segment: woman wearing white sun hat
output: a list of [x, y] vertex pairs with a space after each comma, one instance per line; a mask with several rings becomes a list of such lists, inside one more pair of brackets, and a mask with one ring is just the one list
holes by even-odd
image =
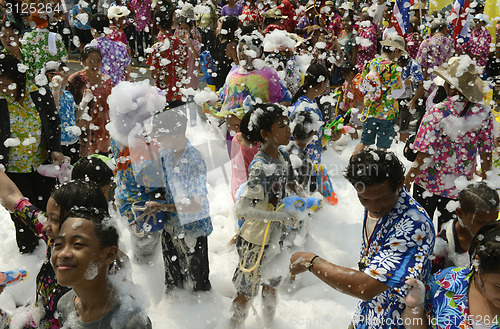
[[444, 80], [444, 87], [448, 96], [446, 100], [433, 106], [424, 116], [416, 137], [413, 150], [418, 151], [417, 158], [406, 176], [405, 185], [409, 189], [412, 182], [415, 182], [413, 196], [427, 211], [432, 218], [436, 208], [440, 214], [438, 218], [438, 231], [443, 223], [449, 220], [454, 216], [452, 212], [447, 206], [448, 202], [456, 200], [458, 196], [457, 179], [464, 179], [471, 180], [474, 176], [476, 165], [476, 155], [480, 154], [481, 178], [486, 179], [486, 172], [491, 168], [491, 156], [493, 148], [492, 117], [490, 109], [482, 103], [485, 93], [484, 83], [480, 78], [475, 62], [467, 55], [452, 57], [448, 62], [437, 69], [436, 74]]

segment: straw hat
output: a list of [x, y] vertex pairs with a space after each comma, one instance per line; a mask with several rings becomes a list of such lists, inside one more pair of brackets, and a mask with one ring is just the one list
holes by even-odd
[[436, 69], [435, 73], [463, 94], [470, 102], [481, 102], [484, 98], [485, 92], [483, 88], [485, 83], [480, 79], [475, 62], [467, 55], [462, 55], [458, 57], [453, 57], [446, 63]]
[[113, 6], [109, 8], [107, 14], [109, 19], [112, 19], [125, 17], [129, 15], [130, 14], [130, 10], [125, 6]]
[[391, 34], [384, 40], [379, 43], [383, 46], [393, 47], [397, 49], [401, 50], [404, 55], [409, 56], [408, 52], [406, 51], [406, 47], [404, 39], [400, 36], [396, 34]]
[[281, 14], [281, 10], [277, 8], [272, 8], [261, 14], [263, 15], [260, 15], [264, 18], [271, 18], [280, 19], [284, 19], [288, 18], [288, 16], [284, 16]]

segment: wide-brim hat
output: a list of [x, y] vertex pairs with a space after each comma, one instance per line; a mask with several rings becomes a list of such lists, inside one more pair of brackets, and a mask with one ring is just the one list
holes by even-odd
[[261, 14], [263, 15], [260, 15], [264, 18], [270, 18], [281, 19], [285, 19], [289, 17], [281, 14], [281, 10], [277, 8], [272, 8]]
[[121, 18], [124, 17], [128, 16], [130, 14], [130, 10], [125, 6], [111, 6], [108, 10], [107, 14], [109, 19]]
[[409, 56], [408, 52], [406, 51], [406, 47], [405, 40], [400, 36], [396, 34], [391, 34], [384, 40], [380, 41], [380, 44], [383, 46], [393, 47], [397, 49], [401, 50], [404, 55]]
[[459, 91], [470, 101], [475, 103], [480, 102], [484, 99], [485, 94], [484, 87], [484, 83], [479, 76], [476, 64], [468, 55], [462, 55], [458, 57], [453, 57], [446, 63], [435, 70], [436, 75], [443, 79]]

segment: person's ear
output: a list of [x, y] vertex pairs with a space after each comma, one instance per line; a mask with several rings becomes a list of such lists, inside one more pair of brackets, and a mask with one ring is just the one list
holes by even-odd
[[465, 217], [465, 213], [461, 207], [457, 207], [455, 211], [456, 214], [459, 218], [464, 219]]
[[117, 256], [118, 252], [118, 247], [116, 246], [110, 246], [103, 248], [103, 250], [101, 256], [101, 262], [106, 265], [108, 265], [114, 262]]
[[265, 140], [263, 141], [268, 141], [270, 139], [269, 132], [264, 131], [266, 130], [261, 130], [260, 133], [261, 137]]

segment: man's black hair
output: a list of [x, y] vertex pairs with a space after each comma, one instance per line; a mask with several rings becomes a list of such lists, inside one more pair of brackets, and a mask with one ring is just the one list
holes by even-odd
[[154, 12], [153, 18], [153, 22], [157, 24], [161, 29], [166, 30], [170, 30], [172, 27], [173, 17], [174, 13], [174, 9], [172, 8], [167, 8], [161, 7]]
[[105, 28], [109, 28], [109, 20], [107, 16], [103, 14], [95, 14], [90, 17], [89, 23], [91, 27], [92, 28], [96, 30], [99, 34], [104, 34], [105, 32]]
[[395, 192], [404, 180], [404, 174], [405, 170], [404, 166], [394, 153], [381, 150], [365, 150], [352, 156], [345, 171], [344, 177], [355, 187], [360, 186], [368, 187], [377, 184], [382, 184], [387, 180]]
[[498, 211], [500, 202], [499, 197], [497, 191], [491, 188], [484, 182], [481, 182], [468, 185], [466, 189], [462, 190], [459, 195], [459, 199], [460, 207], [464, 213], [472, 213], [481, 212]]
[[[473, 239], [469, 248], [469, 252], [471, 264], [474, 264], [476, 256], [478, 257], [479, 261], [478, 268], [481, 273], [500, 273], [500, 222], [496, 221], [487, 224], [481, 227]], [[474, 272], [475, 275], [478, 272]]]

